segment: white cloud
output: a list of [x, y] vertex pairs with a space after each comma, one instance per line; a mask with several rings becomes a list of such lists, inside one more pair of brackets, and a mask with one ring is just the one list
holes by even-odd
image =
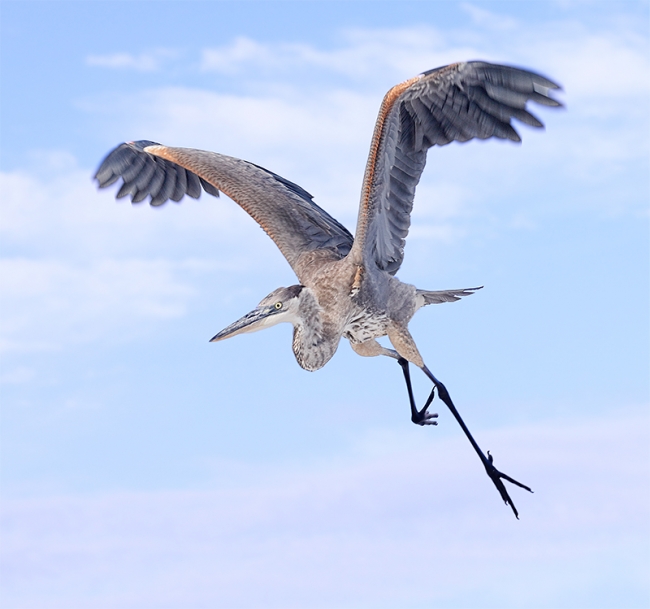
[[122, 52], [100, 55], [88, 55], [86, 58], [86, 65], [96, 67], [100, 67], [112, 69], [122, 69], [133, 70], [141, 72], [151, 72], [160, 70], [164, 61], [177, 55], [175, 51], [167, 49], [158, 49], [141, 53], [138, 55]]
[[521, 27], [522, 24], [514, 18], [492, 12], [470, 3], [461, 3], [461, 8], [465, 13], [469, 15], [472, 20], [476, 25], [485, 27], [493, 30], [500, 31], [513, 30], [518, 27]]
[[234, 74], [248, 71], [259, 76], [258, 69], [273, 70], [281, 73], [305, 68], [330, 71], [355, 78], [370, 78], [374, 80], [385, 78], [387, 73], [393, 74], [392, 78], [406, 78], [435, 66], [456, 61], [460, 58], [476, 56], [477, 49], [465, 45], [452, 46], [439, 30], [428, 25], [408, 28], [362, 29], [349, 29], [342, 33], [343, 44], [337, 48], [326, 50], [317, 48], [307, 43], [291, 43], [263, 44], [246, 37], [238, 37], [231, 44], [218, 48], [210, 48], [203, 51], [201, 66], [203, 70]]
[[3, 536], [6, 601], [22, 607], [87, 607], [91, 594], [94, 606], [128, 607], [197, 606], [223, 607], [442, 606], [479, 606], [482, 598], [492, 598], [503, 607], [573, 607], [598, 605], [599, 578], [609, 572], [620, 605], [631, 606], [648, 591], [646, 579], [640, 568], [644, 561], [650, 509], [647, 462], [648, 416], [631, 413], [612, 420], [556, 421], [482, 434], [484, 443], [500, 449], [495, 456], [498, 467], [532, 485], [536, 494], [511, 490], [523, 518], [518, 523], [501, 501], [464, 438], [429, 440], [409, 446], [401, 436], [382, 434], [361, 442], [360, 452], [336, 463], [298, 466], [292, 471], [219, 463], [221, 483], [209, 489], [148, 492], [112, 492], [94, 496], [45, 497], [7, 502], [4, 511]]
[[[83, 251], [85, 255], [150, 257], [150, 252], [167, 253], [181, 236], [192, 233], [219, 234], [224, 240], [248, 225], [247, 216], [225, 197], [218, 199], [205, 194], [197, 201], [189, 199], [179, 206], [170, 203], [160, 210], [153, 210], [145, 203], [133, 207], [125, 198], [118, 205], [114, 201], [115, 188], [99, 192], [92, 178], [92, 170], [80, 168], [74, 163], [59, 171], [48, 168], [44, 171], [40, 165], [31, 171], [0, 172], [0, 186], [5, 194], [0, 204], [3, 221], [0, 225], [0, 232], [5, 250], [35, 256], [59, 258], [64, 254]], [[158, 245], [166, 242], [166, 250], [161, 252]]]
[[201, 69], [205, 71], [214, 71], [230, 73], [235, 71], [247, 63], [252, 63], [258, 65], [270, 62], [272, 65], [276, 63], [273, 57], [269, 56], [269, 47], [254, 41], [246, 37], [241, 36], [236, 38], [229, 46], [218, 48], [204, 49], [202, 53]]
[[[203, 70], [235, 74], [244, 79], [259, 80], [261, 75], [258, 70], [272, 70], [276, 77], [301, 68], [332, 71], [359, 79], [369, 78], [376, 82], [385, 82], [385, 78], [405, 79], [427, 69], [457, 61], [481, 59], [520, 64], [544, 72], [564, 86], [573, 101], [579, 97], [617, 99], [646, 95], [650, 90], [650, 63], [647, 39], [619, 24], [608, 31], [591, 31], [569, 20], [538, 24], [528, 24], [471, 4], [463, 4], [463, 10], [469, 14], [474, 22], [485, 27], [484, 31], [460, 29], [444, 33], [430, 26], [384, 29], [350, 29], [343, 32], [341, 44], [331, 49], [318, 48], [307, 43], [263, 43], [244, 37], [238, 37], [231, 43], [219, 48], [204, 49], [201, 64]], [[311, 79], [300, 76], [306, 87]]]
[[58, 348], [65, 344], [91, 340], [109, 336], [115, 331], [128, 334], [153, 322], [181, 316], [185, 313], [188, 300], [193, 296], [193, 289], [178, 276], [192, 266], [191, 260], [174, 264], [164, 260], [107, 260], [82, 266], [50, 260], [2, 259], [0, 265], [3, 316], [0, 325], [0, 351], [28, 351]]
[[590, 107], [598, 108], [610, 116], [620, 114], [622, 109], [619, 103], [647, 96], [650, 91], [650, 59], [648, 55], [648, 41], [637, 36], [631, 31], [588, 32], [575, 25], [569, 25], [549, 33], [549, 37], [541, 37], [533, 41], [528, 53], [532, 59], [540, 56], [554, 79], [564, 86], [569, 106], [577, 100], [582, 104], [588, 103]]
[[[204, 194], [202, 200], [187, 202], [180, 208], [153, 210], [146, 203], [133, 209], [129, 204], [115, 205], [112, 192], [99, 193], [91, 181], [89, 172], [81, 170], [64, 155], [55, 154], [47, 158], [64, 159], [63, 168], [57, 172], [49, 162], [42, 177], [23, 171], [0, 173], [0, 187], [2, 191], [0, 234], [5, 252], [0, 261], [2, 320], [0, 324], [0, 350], [5, 351], [28, 351], [59, 348], [82, 341], [110, 340], [151, 331], [155, 324], [183, 315], [200, 290], [201, 278], [251, 266], [244, 250], [235, 248], [227, 257], [224, 252], [241, 238], [254, 245], [258, 236], [254, 223], [227, 198], [217, 199]], [[218, 243], [205, 252], [215, 238]]]

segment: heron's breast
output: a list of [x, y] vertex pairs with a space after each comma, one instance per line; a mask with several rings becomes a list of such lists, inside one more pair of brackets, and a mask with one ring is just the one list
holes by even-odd
[[362, 310], [359, 314], [353, 315], [344, 328], [343, 336], [353, 343], [360, 343], [386, 335], [389, 321], [388, 317], [384, 314], [376, 313], [370, 313]]

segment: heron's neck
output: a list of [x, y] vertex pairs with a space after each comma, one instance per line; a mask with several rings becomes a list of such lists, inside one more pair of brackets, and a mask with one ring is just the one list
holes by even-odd
[[325, 324], [322, 315], [322, 310], [318, 303], [314, 294], [309, 288], [304, 288], [300, 293], [298, 312], [298, 319], [294, 324], [293, 342], [292, 346], [296, 359], [301, 367], [310, 371], [314, 371], [325, 365], [334, 354], [338, 345], [339, 337], [335, 336], [328, 329], [328, 324]]

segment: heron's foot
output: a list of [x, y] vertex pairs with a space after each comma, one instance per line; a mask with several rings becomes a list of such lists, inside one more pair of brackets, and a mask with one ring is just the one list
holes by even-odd
[[413, 411], [411, 419], [413, 423], [423, 426], [428, 425], [438, 425], [437, 419], [439, 413], [429, 413], [428, 409], [435, 396], [435, 385], [424, 406], [420, 411]]
[[532, 493], [532, 489], [496, 469], [493, 464], [493, 458], [489, 451], [487, 451], [487, 459], [484, 463], [485, 468], [488, 475], [495, 485], [505, 503], [510, 506], [517, 519], [518, 519], [518, 512], [504, 485], [503, 480], [506, 480]]

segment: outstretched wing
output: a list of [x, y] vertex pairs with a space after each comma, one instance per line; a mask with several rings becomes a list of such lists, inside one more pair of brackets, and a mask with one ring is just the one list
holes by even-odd
[[140, 202], [150, 195], [150, 205], [157, 206], [164, 204], [167, 200], [180, 201], [185, 194], [198, 199], [202, 189], [216, 197], [221, 190], [248, 212], [274, 241], [293, 269], [302, 254], [316, 250], [329, 250], [334, 258], [343, 258], [351, 249], [353, 238], [348, 230], [313, 202], [311, 195], [299, 186], [266, 169], [245, 161], [215, 153], [192, 149], [165, 147], [149, 140], [121, 144], [106, 156], [96, 173], [95, 178], [101, 188], [109, 186], [122, 177], [123, 183], [117, 194], [118, 198], [130, 195], [133, 203]]
[[384, 98], [376, 124], [364, 178], [359, 215], [352, 255], [356, 261], [375, 264], [381, 269], [395, 275], [403, 260], [405, 239], [408, 233], [415, 190], [426, 162], [427, 149], [435, 145], [444, 145], [454, 141], [464, 142], [474, 138], [486, 139], [492, 137], [521, 141], [511, 122], [512, 117], [534, 127], [543, 127], [542, 123], [525, 109], [527, 102], [532, 101], [548, 106], [561, 106], [559, 102], [549, 96], [550, 90], [559, 88], [557, 84], [540, 75], [517, 68], [480, 62], [458, 63], [428, 71], [391, 89]]

